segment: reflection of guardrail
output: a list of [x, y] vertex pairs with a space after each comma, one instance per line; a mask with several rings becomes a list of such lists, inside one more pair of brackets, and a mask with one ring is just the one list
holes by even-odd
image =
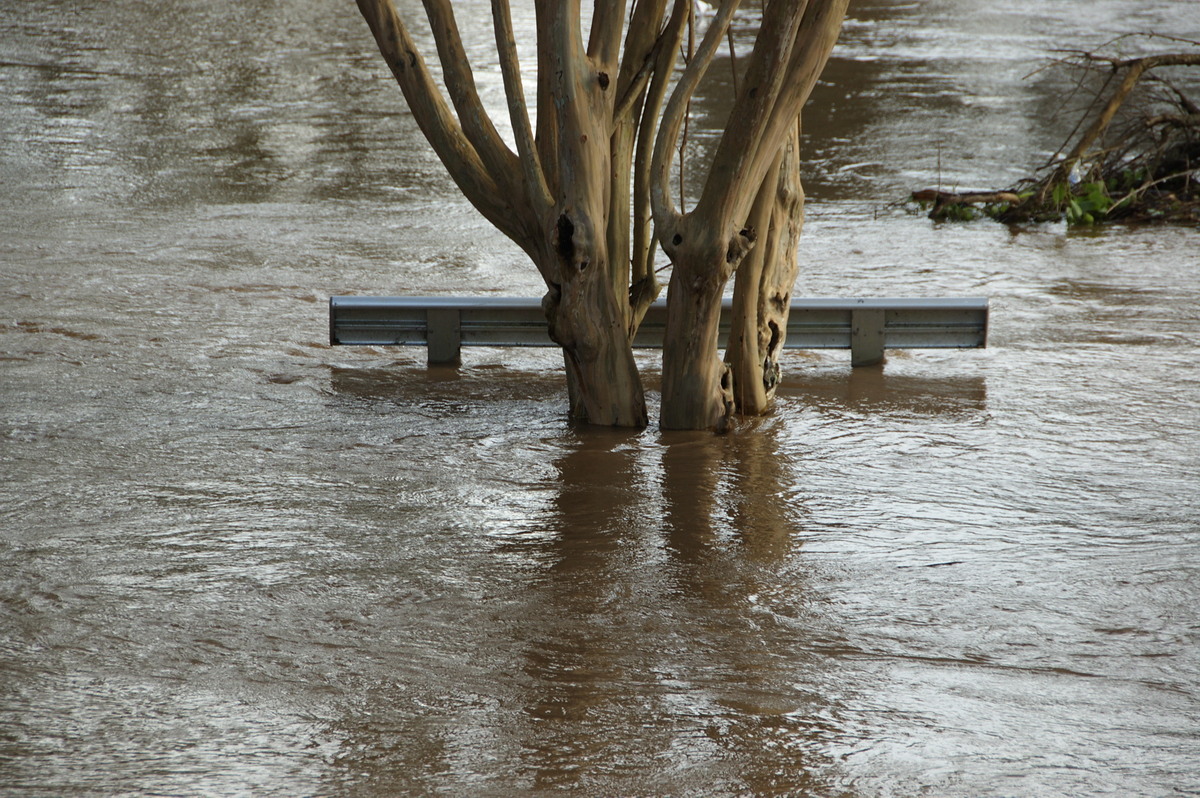
[[[330, 340], [333, 345], [426, 345], [429, 364], [457, 364], [462, 345], [552, 347], [540, 299], [511, 297], [383, 297], [335, 296], [329, 302]], [[853, 365], [869, 365], [881, 362], [887, 348], [975, 348], [987, 346], [988, 298], [800, 298], [792, 301], [784, 349], [850, 349]], [[632, 345], [636, 348], [661, 348], [666, 322], [666, 302], [660, 299], [649, 308]], [[727, 297], [723, 305], [720, 346], [725, 346], [732, 303]]]

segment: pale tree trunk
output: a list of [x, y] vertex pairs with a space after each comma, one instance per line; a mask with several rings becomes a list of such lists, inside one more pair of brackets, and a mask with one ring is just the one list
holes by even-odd
[[633, 6], [623, 59], [618, 59], [625, 3], [602, 0], [595, 7], [590, 39], [585, 52], [580, 34], [578, 0], [542, 0], [538, 3], [539, 53], [539, 137], [543, 162], [553, 162], [557, 192], [546, 274], [549, 290], [543, 302], [553, 339], [563, 346], [572, 418], [598, 424], [643, 426], [648, 422], [642, 387], [630, 344], [645, 311], [659, 292], [652, 268], [652, 239], [646, 232], [650, 216], [648, 199], [634, 200], [631, 170], [650, 155], [637, 155], [638, 136], [652, 140], [665, 89], [651, 91], [649, 100], [644, 92], [662, 59], [674, 30], [683, 26], [674, 19], [660, 38], [667, 0], [642, 0]]
[[737, 412], [746, 415], [761, 415], [770, 411], [781, 374], [779, 355], [785, 341], [793, 286], [798, 273], [797, 246], [803, 222], [803, 196], [799, 168], [799, 126], [799, 121], [789, 140], [780, 151], [761, 187], [751, 211], [750, 227], [762, 231], [756, 245], [739, 267], [735, 277], [734, 298], [729, 339], [725, 360], [732, 372], [734, 400]]
[[671, 159], [690, 99], [723, 38], [739, 1], [729, 0], [721, 5], [692, 60], [682, 74], [665, 109], [663, 122], [653, 152], [651, 192], [656, 226], [661, 245], [674, 265], [668, 289], [667, 327], [664, 333], [660, 427], [664, 429], [723, 429], [733, 410], [731, 373], [717, 356], [720, 308], [724, 286], [754, 242], [753, 232], [745, 229], [730, 234], [731, 216], [722, 208], [700, 212], [700, 203], [690, 214], [676, 212], [669, 188]]
[[[694, 58], [683, 73], [667, 105], [653, 156], [651, 194], [659, 240], [673, 265], [663, 359], [662, 427], [670, 429], [722, 429], [736, 406], [735, 375], [717, 355], [719, 305], [726, 284], [762, 236], [767, 242], [770, 226], [760, 231], [751, 224], [752, 211], [765, 181], [777, 183], [781, 150], [792, 142], [799, 113], [825, 63], [839, 33], [849, 0], [767, 0], [761, 27], [726, 128], [714, 156], [696, 206], [685, 215], [676, 211], [670, 190], [671, 159], [685, 113], [686, 105], [722, 40], [737, 2], [728, 0], [718, 10]], [[796, 231], [801, 206], [798, 202], [790, 205]], [[770, 317], [756, 313], [756, 324], [769, 324]]]
[[612, 149], [617, 60], [606, 44], [593, 37], [594, 59], [585, 51], [579, 25], [578, 1], [554, 0], [538, 4], [540, 74], [542, 81], [552, 81], [543, 92], [553, 100], [541, 107], [540, 124], [553, 124], [556, 136], [553, 222], [542, 250], [545, 262], [538, 264], [550, 288], [543, 302], [553, 339], [564, 348], [572, 418], [597, 425], [643, 426], [648, 422], [643, 390], [630, 345], [627, 291], [627, 249], [610, 253], [610, 245], [623, 246], [620, 234], [611, 232], [613, 154]]
[[[535, 137], [523, 91], [508, 0], [492, 0], [497, 47], [517, 149], [514, 154], [501, 139], [479, 99], [449, 0], [424, 0], [453, 112], [443, 97], [391, 0], [356, 0], [420, 127], [468, 200], [530, 256], [548, 287], [543, 303], [553, 340], [564, 348], [571, 418], [594, 424], [641, 427], [648, 423], [644, 394], [630, 345], [642, 312], [657, 292], [645, 255], [631, 257], [631, 238], [647, 239], [640, 227], [631, 235], [629, 187], [640, 118], [651, 117], [648, 130], [643, 119], [641, 134], [653, 136], [659, 104], [643, 100], [653, 71], [667, 0], [634, 0], [623, 49], [622, 36], [627, 16], [625, 0], [596, 0], [591, 36], [585, 47], [580, 26], [580, 0], [536, 0], [538, 47], [538, 129]], [[631, 299], [630, 280], [639, 280], [637, 296]]]
[[[724, 429], [735, 408], [731, 370], [720, 360], [717, 350], [721, 305], [724, 288], [733, 270], [754, 244], [753, 231], [745, 230], [725, 240], [714, 240], [720, 232], [685, 226], [686, 233], [676, 233], [682, 239], [671, 254], [675, 266], [669, 283], [667, 325], [664, 337], [660, 426], [664, 429]], [[714, 257], [713, 253], [722, 242], [728, 248]]]

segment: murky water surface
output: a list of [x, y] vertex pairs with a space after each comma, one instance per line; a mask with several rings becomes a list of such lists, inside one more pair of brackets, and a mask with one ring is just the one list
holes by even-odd
[[[337, 293], [540, 293], [535, 271], [463, 203], [404, 112], [352, 3], [0, 2], [0, 503], [0, 793], [7, 795], [747, 795], [1200, 795], [1200, 230], [938, 226], [888, 205], [914, 187], [1006, 185], [1052, 154], [1074, 119], [1051, 115], [1063, 102], [1064, 78], [1030, 73], [1055, 46], [1092, 46], [1130, 28], [1200, 36], [1200, 6], [1180, 0], [859, 2], [807, 122], [810, 202], [800, 295], [989, 295], [994, 319], [987, 351], [896, 353], [883, 370], [850, 370], [845, 353], [790, 355], [778, 413], [725, 436], [598, 432], [568, 427], [559, 358], [553, 351], [468, 350], [462, 371], [425, 370], [422, 351], [328, 349], [325, 298]], [[480, 85], [495, 98], [500, 82], [493, 64]], [[487, 66], [485, 32], [471, 46]]]

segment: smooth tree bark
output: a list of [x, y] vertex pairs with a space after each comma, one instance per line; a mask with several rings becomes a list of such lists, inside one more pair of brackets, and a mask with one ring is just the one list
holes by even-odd
[[508, 0], [492, 0], [492, 15], [516, 151], [504, 142], [480, 100], [450, 0], [423, 0], [445, 82], [445, 94], [432, 76], [405, 23], [390, 0], [356, 0], [421, 129], [468, 200], [531, 258], [548, 287], [543, 302], [552, 338], [564, 348], [571, 416], [587, 423], [638, 427], [648, 423], [644, 393], [630, 344], [642, 315], [659, 290], [654, 279], [648, 204], [638, 217], [631, 213], [632, 170], [638, 160], [638, 136], [654, 135], [657, 107], [644, 101], [661, 47], [667, 0], [634, 0], [631, 10], [624, 0], [596, 2], [587, 43], [582, 34], [580, 0], [535, 0], [537, 31], [537, 130], [535, 135], [524, 91]]
[[[720, 45], [738, 2], [725, 0], [666, 105], [651, 167], [653, 213], [660, 243], [674, 265], [668, 291], [668, 326], [664, 341], [661, 427], [668, 429], [723, 429], [737, 407], [736, 373], [718, 357], [717, 347], [721, 297], [728, 282], [763, 236], [768, 243], [776, 235], [776, 258], [794, 258], [793, 246], [782, 239], [798, 236], [801, 206], [798, 176], [793, 190], [778, 191], [781, 172], [792, 168], [785, 150], [794, 144], [799, 116], [839, 34], [849, 0], [766, 0], [760, 29], [726, 127], [718, 145], [695, 207], [686, 213], [676, 210], [669, 181], [673, 154], [689, 100]], [[742, 340], [765, 334], [770, 342], [770, 325], [780, 314], [761, 312], [758, 300], [734, 299], [742, 310]], [[760, 412], [762, 401], [745, 405], [753, 412]], [[739, 367], [744, 379], [755, 379], [753, 372]], [[762, 295], [758, 278], [748, 281]], [[751, 217], [760, 199], [755, 228]]]
[[[798, 115], [837, 37], [848, 0], [765, 0], [761, 28], [730, 116], [694, 209], [677, 213], [668, 186], [673, 154], [691, 101], [729, 26], [740, 0], [722, 0], [698, 50], [678, 75], [675, 68], [684, 34], [694, 11], [690, 0], [660, 0], [594, 0], [589, 39], [584, 41], [579, 0], [534, 0], [537, 29], [536, 132], [524, 93], [508, 0], [492, 0], [492, 17], [516, 150], [505, 144], [480, 100], [450, 0], [422, 0], [441, 62], [445, 92], [435, 80], [391, 0], [356, 0], [421, 129], [468, 200], [532, 259], [548, 288], [543, 303], [552, 338], [563, 347], [572, 417], [593, 424], [643, 426], [648, 422], [644, 394], [630, 344], [645, 311], [661, 290], [655, 275], [655, 241], [672, 261], [667, 332], [663, 346], [662, 428], [720, 429], [735, 409], [759, 414], [769, 408], [781, 331], [785, 329], [803, 204], [798, 175]], [[736, 344], [724, 365], [716, 354], [723, 289], [758, 243], [737, 288]]]

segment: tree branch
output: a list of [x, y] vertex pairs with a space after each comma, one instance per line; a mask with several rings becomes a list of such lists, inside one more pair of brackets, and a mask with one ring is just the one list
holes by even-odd
[[633, 10], [615, 92], [617, 100], [614, 106], [613, 118], [615, 124], [631, 112], [649, 81], [664, 38], [661, 31], [667, 0], [639, 0]]
[[509, 150], [496, 130], [479, 97], [468, 58], [464, 48], [450, 0], [423, 0], [437, 47], [444, 79], [463, 130], [489, 171], [502, 183], [510, 183], [516, 188], [515, 178], [519, 171], [516, 155]]
[[546, 181], [552, 195], [556, 193], [559, 177], [557, 157], [559, 131], [557, 126], [553, 83], [550, 78], [555, 68], [553, 45], [549, 38], [549, 29], [560, 0], [534, 0], [536, 20], [536, 89], [535, 93], [536, 119], [535, 139]]
[[657, 55], [657, 48], [652, 48], [650, 52], [646, 54], [641, 67], [633, 76], [615, 104], [613, 114], [614, 124], [631, 113], [638, 100], [645, 88], [652, 72], [652, 67]]
[[536, 216], [540, 217], [548, 213], [554, 202], [546, 178], [533, 134], [523, 88], [508, 0], [493, 0], [492, 5], [496, 42], [505, 88], [511, 122], [525, 179], [526, 189]]
[[1145, 127], [1153, 127], [1167, 124], [1182, 128], [1191, 128], [1200, 129], [1200, 113], [1192, 113], [1188, 114], [1159, 114], [1144, 120]]
[[527, 208], [512, 205], [513, 194], [501, 175], [492, 174], [462, 129], [431, 76], [415, 44], [390, 0], [357, 0], [357, 4], [401, 89], [417, 123], [460, 189], [472, 204], [499, 229], [523, 247], [527, 246], [525, 233], [530, 229]]
[[[846, 16], [849, 0], [811, 0], [801, 21], [799, 37], [792, 49], [783, 90], [772, 111], [772, 118], [767, 128], [765, 141], [777, 141], [785, 138], [806, 104], [840, 34], [843, 20]], [[769, 165], [768, 153], [758, 152], [756, 156]], [[764, 170], [761, 166], [755, 168], [755, 174]]]
[[[709, 184], [701, 201], [711, 213], [721, 209], [727, 213], [727, 224], [739, 225], [748, 213], [757, 191], [775, 158], [775, 143], [786, 140], [827, 61], [841, 28], [849, 0], [810, 0], [803, 9], [793, 41], [785, 48], [763, 50], [764, 59], [758, 59], [760, 49], [757, 42], [744, 81], [746, 97], [761, 78], [754, 79], [756, 63], [769, 74], [776, 71], [783, 76], [781, 81], [768, 84], [779, 89], [768, 102], [737, 104], [728, 130], [733, 132], [738, 119], [749, 120], [742, 139], [734, 132], [732, 146], [724, 151], [729, 161], [723, 161], [720, 148], [709, 179], [716, 179], [714, 197], [708, 198]], [[773, 53], [785, 58], [781, 64], [772, 58]], [[720, 167], [729, 170], [724, 178], [720, 175]], [[757, 115], [760, 108], [766, 111], [764, 116]], [[769, 27], [764, 17], [763, 28]]]
[[615, 70], [617, 66], [625, 15], [625, 0], [594, 0], [592, 23], [587, 51], [588, 56], [603, 71]]
[[[726, 29], [739, 4], [739, 0], [724, 0], [711, 23], [693, 60], [684, 70], [664, 110], [660, 129], [655, 141], [650, 170], [650, 194], [654, 217], [660, 224], [660, 235], [673, 235], [673, 230], [661, 229], [663, 222], [670, 228], [677, 227], [682, 217], [677, 211], [670, 190], [670, 173], [673, 161], [673, 152], [685, 119], [688, 104], [722, 40]], [[684, 13], [685, 22], [691, 0], [676, 0], [673, 22], [681, 4], [685, 6]]]
[[[804, 0], [800, 2], [772, 2], [767, 5], [745, 77], [745, 90], [736, 98], [695, 211], [708, 222], [723, 228], [743, 224], [765, 176], [766, 166], [775, 159], [777, 147], [772, 145], [769, 152], [762, 152], [764, 141], [778, 141], [765, 138], [781, 94], [790, 77], [789, 66], [805, 9], [811, 3]], [[750, 169], [756, 162], [765, 164], [757, 175]]]
[[651, 168], [659, 114], [666, 96], [672, 74], [675, 54], [681, 42], [689, 12], [690, 0], [677, 0], [672, 10], [672, 15], [658, 37], [654, 47], [654, 64], [639, 126], [634, 171], [634, 204], [631, 282], [636, 288], [631, 299], [635, 319], [639, 319], [658, 292], [654, 268], [655, 242], [653, 232], [653, 217], [650, 198]]
[[1064, 173], [1087, 152], [1089, 147], [1104, 133], [1120, 107], [1146, 72], [1160, 66], [1200, 65], [1200, 54], [1189, 54], [1183, 53], [1158, 55], [1132, 59], [1118, 59], [1106, 58], [1088, 53], [1083, 56], [1088, 60], [1103, 61], [1111, 64], [1114, 70], [1123, 69], [1127, 70], [1124, 78], [1092, 125], [1088, 128], [1065, 158], [1060, 168]]
[[667, 0], [636, 0], [631, 11], [616, 87], [616, 96], [620, 98], [631, 92], [631, 87], [645, 78], [653, 64], [658, 43], [664, 30]]

